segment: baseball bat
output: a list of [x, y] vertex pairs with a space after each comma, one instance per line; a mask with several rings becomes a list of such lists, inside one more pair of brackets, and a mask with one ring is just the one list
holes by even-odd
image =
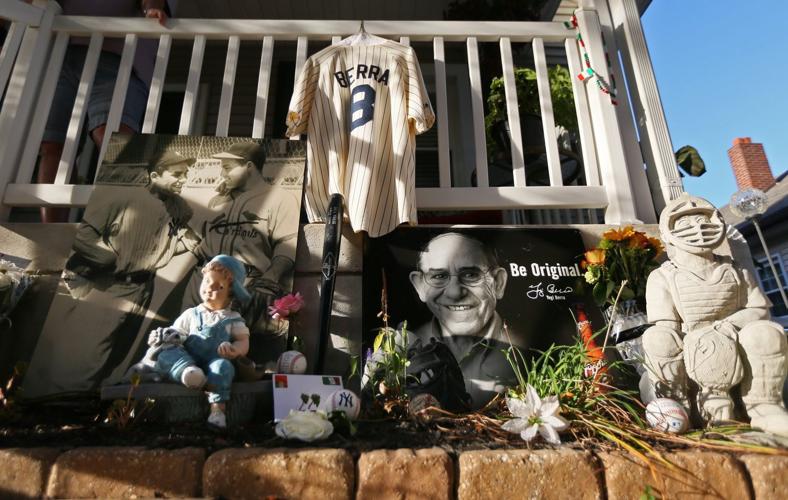
[[343, 216], [343, 197], [339, 194], [332, 194], [328, 208], [325, 229], [321, 271], [321, 284], [319, 318], [319, 333], [317, 357], [314, 367], [314, 373], [323, 373], [326, 350], [330, 341], [330, 326], [336, 277], [341, 239]]

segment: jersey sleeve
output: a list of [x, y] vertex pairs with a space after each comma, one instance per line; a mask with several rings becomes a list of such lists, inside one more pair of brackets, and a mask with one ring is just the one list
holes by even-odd
[[293, 215], [299, 213], [299, 208], [297, 200], [289, 193], [283, 192], [281, 197], [281, 201], [276, 208], [272, 209], [270, 224], [271, 229], [269, 237], [272, 250], [271, 260], [277, 256], [282, 256], [292, 260], [295, 254], [299, 224], [298, 218]]
[[409, 121], [414, 127], [417, 134], [425, 132], [433, 126], [435, 117], [423, 79], [418, 60], [415, 51], [410, 47], [407, 53], [407, 62], [408, 76], [407, 80], [408, 116]]
[[286, 121], [287, 130], [286, 136], [291, 137], [299, 135], [306, 131], [309, 120], [311, 108], [317, 86], [319, 74], [319, 67], [316, 67], [311, 56], [305, 63], [303, 68], [295, 85], [288, 110]]

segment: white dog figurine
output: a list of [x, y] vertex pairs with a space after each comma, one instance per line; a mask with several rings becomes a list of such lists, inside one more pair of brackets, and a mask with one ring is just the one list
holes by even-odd
[[131, 366], [127, 371], [123, 379], [130, 381], [134, 375], [139, 375], [142, 382], [159, 382], [163, 380], [163, 376], [154, 370], [159, 353], [164, 350], [183, 344], [188, 334], [176, 328], [170, 327], [164, 328], [160, 327], [151, 331], [148, 340], [149, 347], [141, 361]]

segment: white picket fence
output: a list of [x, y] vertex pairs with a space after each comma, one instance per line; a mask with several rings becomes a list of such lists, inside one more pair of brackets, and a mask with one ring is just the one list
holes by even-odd
[[[546, 64], [545, 43], [562, 43], [571, 75], [581, 72], [581, 58], [575, 32], [556, 22], [365, 21], [367, 31], [405, 43], [430, 41], [433, 45], [437, 123], [439, 187], [417, 189], [418, 208], [432, 210], [485, 209], [603, 209], [607, 224], [638, 220], [638, 203], [653, 210], [651, 197], [635, 196], [622, 137], [633, 132], [631, 123], [623, 122], [606, 94], [573, 78], [574, 97], [587, 186], [563, 185]], [[193, 49], [178, 133], [190, 134], [196, 119], [198, 90], [207, 40], [225, 40], [228, 46], [215, 136], [227, 136], [241, 40], [262, 44], [252, 136], [262, 137], [271, 96], [269, 92], [273, 53], [279, 42], [296, 42], [296, 76], [307, 57], [309, 41], [336, 41], [357, 31], [360, 23], [352, 21], [172, 19], [165, 29], [153, 20], [138, 18], [105, 18], [59, 15], [59, 6], [51, 1], [40, 7], [13, 0], [0, 0], [0, 17], [13, 21], [0, 54], [0, 92], [6, 90], [0, 117], [0, 191], [3, 195], [1, 216], [6, 217], [11, 206], [85, 206], [93, 187], [68, 184], [74, 165], [89, 95], [104, 37], [126, 38], [106, 130], [118, 130], [137, 41], [141, 38], [158, 38], [158, 52], [142, 132], [155, 131], [171, 48], [175, 39], [191, 40]], [[31, 184], [41, 140], [68, 42], [71, 36], [91, 37], [55, 185]], [[513, 186], [493, 187], [489, 182], [478, 46], [482, 41], [499, 43], [512, 143]], [[467, 46], [477, 187], [452, 187], [449, 139], [449, 122], [468, 118], [453, 115], [447, 103], [445, 44], [461, 42]], [[533, 49], [550, 182], [550, 186], [527, 186], [512, 58], [512, 43], [529, 42]], [[577, 16], [593, 67], [607, 80], [604, 48], [601, 41], [602, 26], [595, 10], [579, 10]], [[108, 132], [99, 154], [102, 158], [110, 136]]]

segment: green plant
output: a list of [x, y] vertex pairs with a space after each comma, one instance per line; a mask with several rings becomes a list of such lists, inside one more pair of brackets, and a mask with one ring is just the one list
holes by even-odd
[[140, 375], [136, 374], [131, 377], [129, 390], [126, 399], [117, 399], [112, 402], [107, 412], [105, 423], [113, 425], [119, 430], [125, 430], [136, 421], [141, 420], [143, 414], [147, 412], [153, 405], [153, 401], [149, 398], [141, 401], [134, 398], [134, 394], [141, 381]]
[[[395, 395], [402, 394], [401, 388], [406, 378], [406, 369], [409, 364], [406, 353], [408, 341], [407, 323], [404, 323], [400, 331], [388, 326], [381, 327], [373, 345], [373, 351], [382, 353], [382, 357], [377, 364], [377, 371], [373, 378], [380, 392], [390, 391]], [[381, 389], [380, 383], [385, 384]]]
[[19, 361], [14, 367], [8, 379], [0, 388], [0, 421], [11, 421], [15, 420], [21, 415], [16, 401], [16, 394], [22, 376], [26, 370], [27, 364]]
[[[567, 68], [557, 65], [548, 69], [553, 110], [556, 125], [561, 126], [571, 132], [577, 131], [578, 127], [572, 88], [572, 78]], [[520, 116], [529, 115], [541, 116], [538, 89], [535, 70], [528, 68], [514, 68], [514, 76]], [[493, 138], [493, 126], [499, 122], [507, 120], [507, 111], [504, 78], [500, 76], [493, 79], [490, 86], [490, 92], [487, 100], [488, 112], [485, 118], [485, 125], [488, 146], [494, 151], [497, 146]]]

